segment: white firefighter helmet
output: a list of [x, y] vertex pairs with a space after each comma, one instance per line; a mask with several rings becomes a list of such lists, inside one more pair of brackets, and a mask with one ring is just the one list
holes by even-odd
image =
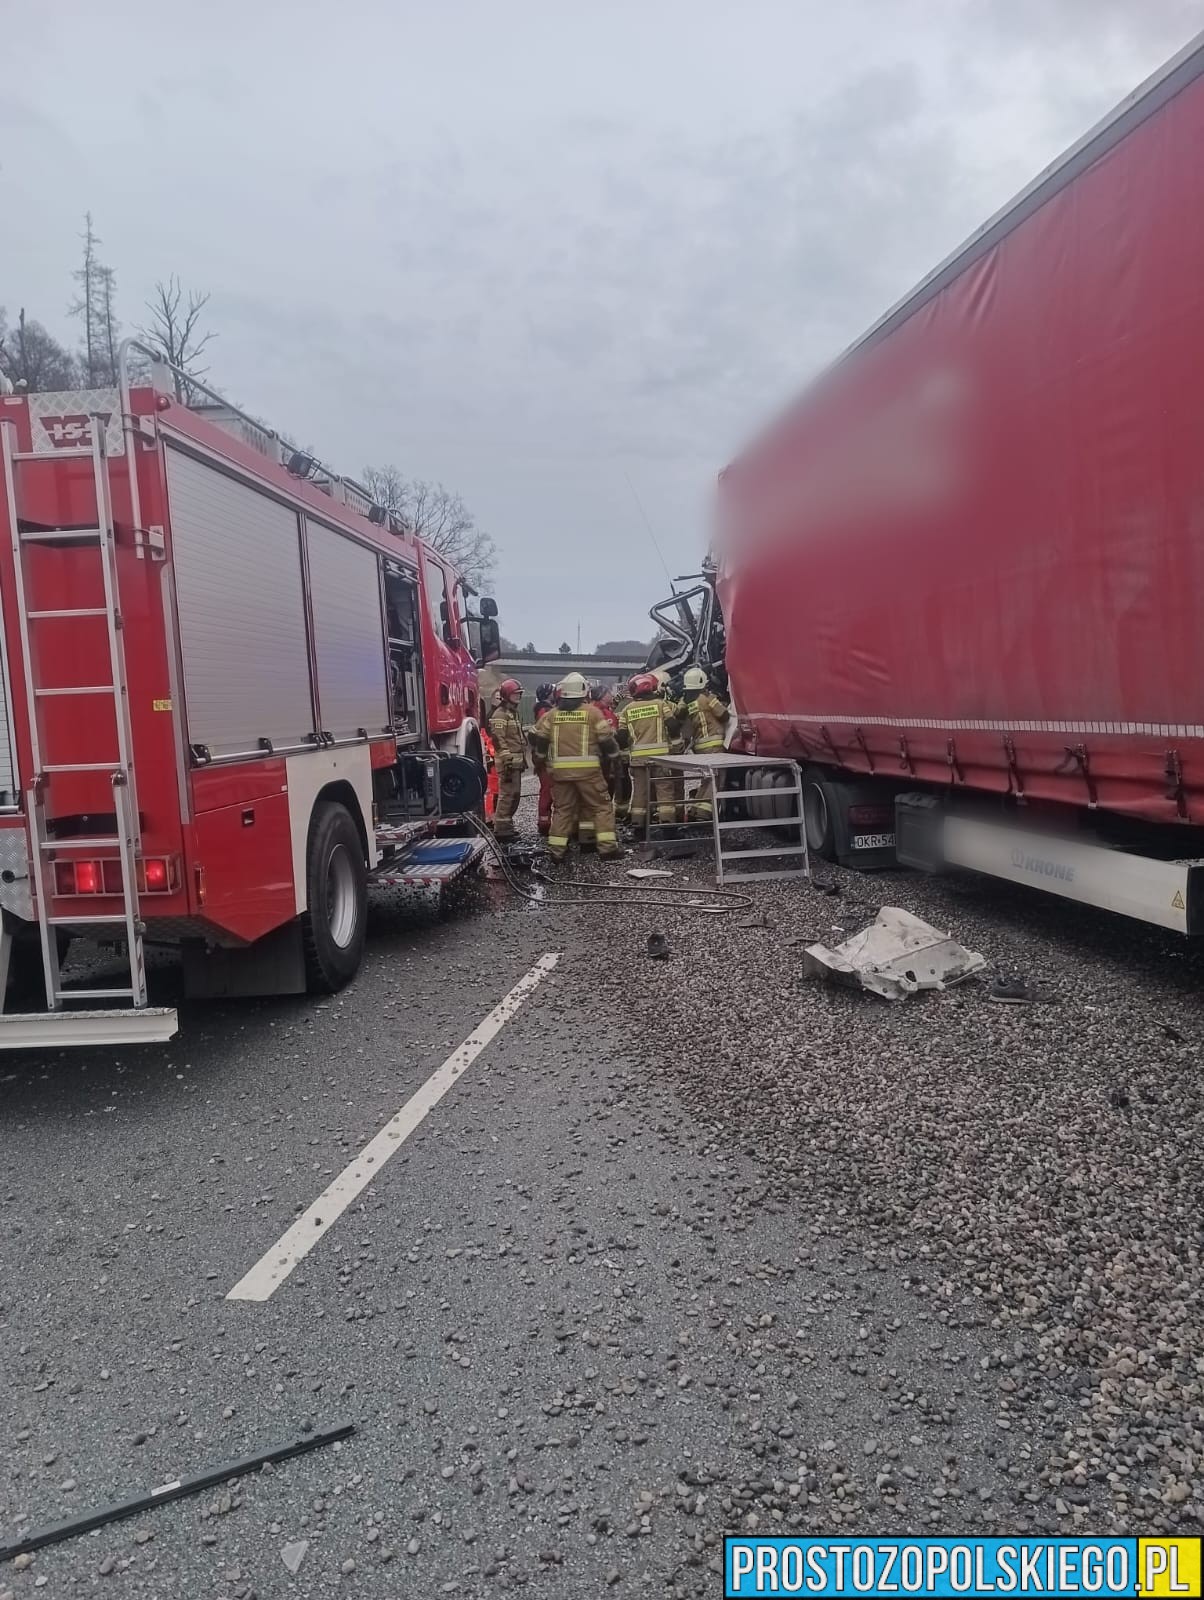
[[685, 671], [683, 682], [685, 690], [706, 690], [708, 680], [705, 671], [697, 666], [693, 666]]
[[564, 677], [557, 686], [559, 696], [563, 699], [584, 699], [587, 693], [587, 687], [586, 680], [580, 672], [571, 672]]

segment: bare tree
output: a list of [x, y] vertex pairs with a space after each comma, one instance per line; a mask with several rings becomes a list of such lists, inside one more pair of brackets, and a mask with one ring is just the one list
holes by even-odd
[[376, 501], [399, 519], [408, 531], [421, 537], [460, 570], [478, 589], [489, 579], [496, 557], [496, 548], [490, 536], [482, 530], [460, 496], [449, 491], [442, 485], [419, 480], [407, 480], [395, 466], [389, 465], [381, 468], [366, 468], [363, 474], [364, 484]]
[[187, 297], [176, 275], [172, 274], [166, 282], [156, 282], [154, 296], [147, 306], [152, 318], [149, 326], [141, 326], [138, 331], [150, 346], [161, 353], [162, 358], [180, 371], [173, 374], [175, 397], [187, 404], [191, 402], [194, 392], [190, 379], [199, 382], [208, 375], [208, 366], [201, 363], [201, 357], [215, 336], [212, 330], [202, 332], [199, 327], [201, 315], [210, 298], [209, 294], [188, 290]]
[[95, 380], [95, 364], [99, 315], [97, 246], [100, 241], [94, 236], [91, 212], [85, 213], [85, 229], [81, 237], [84, 248], [81, 266], [72, 273], [73, 280], [79, 285], [80, 293], [69, 309], [69, 315], [82, 319], [84, 327], [83, 358], [85, 380], [90, 386]]
[[83, 379], [89, 386], [114, 384], [117, 380], [117, 350], [119, 342], [120, 326], [115, 313], [116, 280], [114, 270], [101, 261], [98, 251], [101, 241], [94, 232], [91, 212], [85, 214], [85, 228], [82, 234], [83, 258], [80, 266], [72, 275], [81, 292], [69, 308], [69, 314], [82, 320], [84, 327], [81, 362]]
[[100, 317], [99, 328], [102, 344], [105, 379], [108, 384], [116, 384], [118, 377], [118, 367], [117, 354], [120, 342], [121, 324], [116, 316], [114, 306], [116, 291], [115, 273], [111, 267], [104, 266], [99, 269], [99, 285], [98, 296]]
[[32, 392], [66, 390], [78, 387], [83, 376], [76, 357], [56, 341], [40, 323], [28, 319], [23, 308], [19, 313], [16, 328], [8, 330], [4, 313], [0, 309], [0, 364], [11, 382]]

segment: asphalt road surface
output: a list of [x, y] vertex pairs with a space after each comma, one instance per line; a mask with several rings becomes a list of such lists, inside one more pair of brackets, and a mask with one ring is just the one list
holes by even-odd
[[[833, 920], [832, 899], [790, 885], [766, 886], [735, 916], [528, 904], [494, 885], [442, 920], [417, 918], [382, 901], [360, 978], [336, 999], [182, 1005], [180, 1037], [163, 1048], [0, 1058], [0, 1546], [45, 1525], [349, 1421], [351, 1439], [0, 1566], [0, 1597], [105, 1592], [157, 1598], [371, 1595], [717, 1595], [723, 1532], [1001, 1532], [1014, 1529], [1199, 1528], [1199, 1406], [1178, 1362], [1195, 1360], [1198, 1225], [1160, 1191], [1165, 1240], [1145, 1234], [1143, 1260], [1164, 1247], [1180, 1287], [1167, 1293], [1170, 1355], [1153, 1367], [1138, 1336], [1129, 1374], [1115, 1342], [1068, 1350], [1052, 1308], [1006, 1274], [1035, 1253], [1018, 1221], [991, 1258], [981, 1175], [991, 1157], [964, 1102], [1007, 1142], [1018, 1084], [1040, 1101], [1063, 1149], [1083, 1131], [1049, 1100], [1059, 1071], [1088, 1011], [1092, 1050], [1110, 1063], [1117, 1048], [1095, 1001], [1071, 985], [1070, 1009], [1005, 1024], [983, 996], [945, 995], [899, 1008], [798, 983], [796, 943]], [[1064, 925], [1012, 897], [996, 956], [1041, 950], [1032, 970], [1045, 973]], [[1000, 929], [996, 903], [942, 901], [898, 874], [889, 896], [923, 914], [951, 913], [961, 937]], [[1195, 1139], [1194, 1046], [1162, 1044], [1179, 1137]], [[1065, 959], [1105, 989], [1125, 973], [1122, 945], [1073, 943]], [[1127, 1061], [1085, 1089], [1093, 1124], [1118, 1114], [1109, 1086], [1138, 1083]], [[1048, 1179], [1075, 1200], [1102, 1181], [1075, 1149]], [[1194, 975], [1156, 998], [1158, 1017], [1194, 1022]], [[1001, 1109], [976, 1065], [985, 1027], [1003, 1076]], [[641, 955], [649, 928], [667, 929], [674, 955], [662, 964]], [[1092, 1442], [1097, 1394], [1114, 1423], [1112, 1444]], [[1095, 1237], [1114, 1196], [1076, 1222]], [[898, 1175], [909, 1163], [928, 1175], [921, 1196]], [[677, 881], [708, 882], [705, 866], [686, 864]], [[1163, 1409], [1134, 1389], [1145, 1372]], [[1079, 1319], [1107, 1331], [1109, 1307]], [[1123, 1245], [1104, 1255], [1123, 1278]]]

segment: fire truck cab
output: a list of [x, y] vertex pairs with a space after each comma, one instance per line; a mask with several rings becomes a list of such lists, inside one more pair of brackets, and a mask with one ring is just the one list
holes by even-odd
[[[362, 955], [371, 882], [429, 893], [480, 860], [481, 838], [446, 839], [446, 825], [479, 815], [485, 782], [476, 670], [499, 653], [495, 604], [486, 598], [473, 614], [466, 579], [358, 486], [133, 343], [123, 348], [120, 386], [110, 390], [0, 396], [0, 990], [0, 1047], [170, 1037], [176, 1012], [147, 1004], [144, 947], [153, 942], [181, 948], [187, 993], [198, 995], [334, 991], [354, 975]], [[62, 979], [61, 952], [74, 936], [115, 943], [128, 955], [128, 981], [78, 985]], [[33, 988], [44, 990], [40, 1010], [23, 1009]]]

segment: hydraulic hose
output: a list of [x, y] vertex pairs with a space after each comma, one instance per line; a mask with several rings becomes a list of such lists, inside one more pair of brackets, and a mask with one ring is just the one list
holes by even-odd
[[[508, 884], [515, 894], [531, 903], [552, 906], [585, 905], [625, 905], [640, 909], [654, 909], [705, 913], [711, 915], [752, 908], [751, 896], [717, 888], [691, 888], [662, 885], [653, 893], [644, 892], [627, 882], [603, 884], [579, 880], [555, 878], [534, 868], [533, 874], [550, 887], [584, 892], [569, 894], [546, 895], [531, 891], [518, 881], [504, 852], [488, 828], [477, 817], [468, 817], [474, 828], [487, 842]], [[705, 896], [707, 904], [694, 904]], [[689, 896], [690, 900], [684, 902], [681, 896]]]

